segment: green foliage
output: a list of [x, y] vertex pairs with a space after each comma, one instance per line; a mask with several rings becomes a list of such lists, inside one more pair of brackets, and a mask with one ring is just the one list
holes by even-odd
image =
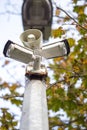
[[0, 130], [16, 130], [15, 126], [17, 126], [17, 122], [14, 118], [14, 115], [9, 112], [8, 109], [4, 108], [1, 108], [2, 116], [0, 116], [0, 124], [1, 122]]
[[[21, 94], [16, 91], [18, 87], [19, 89], [21, 86], [16, 83], [15, 84], [11, 84], [11, 85], [6, 82], [4, 82], [0, 84], [0, 90], [2, 90], [6, 91], [7, 88], [9, 90], [9, 94], [7, 93], [3, 94], [0, 98], [3, 99], [3, 102], [7, 101], [8, 102], [9, 100], [11, 104], [13, 104], [21, 109], [22, 101], [24, 99], [20, 99], [24, 96], [23, 95], [19, 95]], [[0, 116], [0, 130], [16, 130], [17, 124], [18, 126], [18, 120], [14, 117], [17, 115], [14, 115], [14, 111], [12, 114], [12, 111], [11, 113], [8, 105], [8, 109], [6, 105], [6, 108], [0, 108], [1, 112], [0, 110], [1, 113]]]
[[60, 27], [54, 30], [52, 30], [52, 35], [54, 38], [59, 37], [61, 38], [62, 35], [66, 33], [65, 32], [62, 27]]
[[[54, 63], [50, 64], [50, 68], [52, 69], [54, 73], [53, 74], [55, 81], [57, 81], [57, 83], [47, 90], [48, 104], [48, 109], [56, 113], [58, 111], [61, 109], [66, 113], [67, 117], [65, 120], [62, 120], [62, 114], [58, 115], [58, 114], [53, 117], [52, 118], [49, 114], [50, 130], [51, 130], [55, 127], [58, 127], [58, 130], [66, 130], [66, 128], [69, 130], [86, 130], [87, 128], [87, 28], [85, 28], [85, 30], [78, 25], [80, 24], [86, 27], [85, 24], [87, 16], [84, 14], [84, 10], [87, 6], [87, 3], [82, 6], [79, 6], [75, 4], [79, 1], [75, 0], [72, 0], [75, 5], [73, 9], [73, 11], [77, 13], [78, 15], [78, 17], [77, 18], [79, 23], [76, 27], [76, 29], [79, 33], [79, 37], [80, 35], [82, 36], [78, 40], [74, 38], [72, 37], [74, 36], [68, 38], [68, 41], [70, 45], [71, 49], [70, 55], [68, 57], [58, 58], [54, 59]], [[59, 37], [59, 33], [56, 32], [56, 36], [55, 33], [55, 31], [58, 31], [54, 29], [54, 33], [53, 32], [54, 37]], [[66, 34], [67, 34], [67, 30], [65, 30], [62, 28], [64, 33], [60, 35], [62, 36], [60, 37], [64, 37], [64, 34]], [[71, 19], [66, 19], [66, 21], [69, 21]], [[65, 18], [64, 21], [65, 23]]]

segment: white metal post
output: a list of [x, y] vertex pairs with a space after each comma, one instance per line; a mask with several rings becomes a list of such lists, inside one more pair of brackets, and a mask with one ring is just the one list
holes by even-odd
[[43, 79], [42, 75], [38, 74], [40, 75], [34, 75], [34, 78], [32, 75], [31, 73], [32, 79], [29, 80], [28, 78], [28, 83], [26, 85], [24, 96], [23, 105], [22, 116], [20, 126], [20, 130], [49, 130], [48, 119], [48, 111], [47, 107], [46, 92], [46, 87], [44, 79], [43, 81], [44, 77]]

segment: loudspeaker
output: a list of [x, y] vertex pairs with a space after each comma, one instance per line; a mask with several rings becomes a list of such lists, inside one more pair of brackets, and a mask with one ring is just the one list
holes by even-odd
[[29, 29], [25, 31], [20, 35], [20, 39], [21, 41], [24, 45], [25, 46], [31, 49], [36, 50], [34, 49], [39, 49], [41, 47], [42, 39], [42, 32], [40, 30], [36, 29]]

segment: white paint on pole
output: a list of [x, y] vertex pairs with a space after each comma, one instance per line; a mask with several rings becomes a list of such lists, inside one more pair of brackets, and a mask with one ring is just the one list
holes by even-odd
[[26, 86], [24, 96], [23, 106], [22, 115], [20, 127], [20, 130], [49, 130], [48, 121], [47, 103], [46, 96], [46, 87], [44, 82], [39, 80], [31, 80]]

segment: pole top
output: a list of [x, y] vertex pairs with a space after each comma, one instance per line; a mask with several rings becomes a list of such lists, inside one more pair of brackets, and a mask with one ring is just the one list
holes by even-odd
[[34, 79], [38, 80], [36, 79], [40, 80], [44, 80], [47, 76], [47, 70], [44, 64], [43, 66], [41, 63], [41, 66], [39, 70], [35, 70], [34, 72], [33, 68], [33, 65], [31, 64], [32, 65], [28, 65], [26, 68], [25, 76], [31, 80]]

